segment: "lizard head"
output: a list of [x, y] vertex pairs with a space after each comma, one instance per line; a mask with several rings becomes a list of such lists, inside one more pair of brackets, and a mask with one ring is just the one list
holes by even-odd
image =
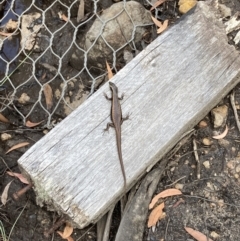
[[109, 82], [110, 89], [115, 92], [119, 91], [118, 90], [117, 86], [113, 83], [111, 82]]

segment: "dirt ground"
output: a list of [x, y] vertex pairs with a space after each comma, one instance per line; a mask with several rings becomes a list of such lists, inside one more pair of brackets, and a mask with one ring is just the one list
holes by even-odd
[[[211, 111], [200, 124], [196, 126], [184, 140], [184, 144], [180, 141], [179, 148], [174, 155], [169, 158], [167, 166], [157, 188], [156, 193], [169, 188], [179, 188], [184, 195], [166, 198], [164, 211], [167, 215], [153, 228], [145, 228], [144, 239], [153, 241], [166, 240], [171, 241], [175, 240], [184, 241], [193, 239], [183, 228], [187, 226], [200, 231], [214, 240], [223, 241], [227, 240], [234, 241], [239, 240], [240, 232], [239, 226], [240, 220], [240, 145], [239, 147], [240, 137], [231, 103], [230, 94], [221, 101], [218, 106], [227, 106], [228, 111], [225, 122], [218, 128], [214, 128], [214, 119]], [[6, 237], [0, 236], [0, 240], [5, 240], [21, 241], [64, 240], [55, 232], [51, 233], [47, 238], [46, 235], [61, 217], [56, 213], [47, 211], [46, 208], [37, 206], [34, 191], [31, 189], [17, 200], [12, 197], [15, 192], [26, 186], [16, 178], [9, 176], [5, 171], [20, 172], [17, 161], [30, 146], [23, 147], [8, 154], [4, 154], [10, 147], [21, 142], [29, 142], [31, 146], [44, 136], [48, 130], [45, 122], [34, 128], [28, 128], [23, 125], [23, 117], [14, 109], [14, 105], [26, 116], [30, 116], [33, 123], [49, 118], [49, 114], [42, 108], [41, 101], [32, 109], [33, 104], [38, 100], [39, 86], [32, 78], [28, 83], [19, 88], [16, 94], [19, 98], [22, 93], [27, 93], [31, 99], [31, 103], [27, 105], [20, 104], [16, 99], [3, 113], [10, 123], [0, 123], [0, 134], [8, 133], [12, 137], [6, 141], [0, 140], [0, 193], [2, 194], [7, 184], [12, 181], [8, 194], [8, 199], [6, 205], [0, 204], [0, 231], [5, 229]], [[66, 105], [74, 108], [85, 100], [87, 95], [91, 92], [92, 83], [87, 74], [84, 73], [76, 78], [76, 82], [67, 84], [65, 100], [69, 103], [55, 101], [54, 105], [58, 102], [56, 111], [50, 116], [52, 126], [61, 121], [70, 112]], [[178, 1], [170, 1], [159, 7], [159, 20], [171, 19], [173, 23], [180, 15], [176, 7]], [[96, 225], [92, 225], [82, 230], [74, 229], [72, 236], [74, 240], [89, 241], [97, 240], [97, 230]], [[109, 240], [114, 240], [120, 220], [120, 205], [118, 204], [114, 211]], [[17, 73], [12, 76], [12, 81], [21, 85], [21, 79], [26, 79], [31, 71], [27, 64], [23, 64]], [[43, 84], [55, 75], [43, 68], [41, 64], [37, 64], [37, 75]], [[240, 10], [240, 4], [238, 0], [222, 0], [221, 2], [231, 9], [233, 15]], [[0, 96], [5, 98], [15, 89], [6, 81], [0, 90]], [[67, 64], [62, 74], [66, 79], [76, 75], [78, 71]], [[64, 81], [59, 76], [50, 84], [54, 92], [60, 89]], [[61, 21], [51, 18], [50, 14], [48, 16], [53, 31], [62, 25]], [[234, 88], [236, 105], [239, 110], [240, 96], [240, 84]], [[212, 138], [225, 130], [227, 124], [228, 132], [224, 139], [216, 139]], [[46, 9], [52, 1], [36, 1], [39, 7]], [[66, 42], [69, 35], [63, 38], [60, 32], [58, 40], [60, 44]], [[234, 44], [233, 39], [237, 32], [232, 32], [229, 36], [229, 43]], [[113, 1], [101, 1], [103, 8], [111, 5]], [[196, 159], [193, 148], [195, 142], [199, 159], [199, 165]], [[97, 89], [106, 80], [102, 78], [93, 89]], [[71, 32], [71, 26], [67, 26], [61, 31], [65, 33]], [[54, 57], [46, 54], [45, 58], [52, 58], [54, 66]], [[4, 14], [0, 8], [0, 18]], [[62, 224], [57, 230], [63, 230]], [[235, 49], [240, 49], [237, 44]], [[24, 78], [19, 79], [19, 74]], [[228, 21], [228, 17], [222, 21]], [[196, 178], [199, 173], [200, 177]]]

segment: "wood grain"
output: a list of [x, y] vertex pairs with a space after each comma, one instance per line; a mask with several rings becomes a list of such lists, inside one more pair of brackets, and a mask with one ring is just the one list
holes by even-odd
[[[190, 13], [186, 15], [176, 24], [161, 35], [110, 80], [115, 82], [121, 92], [125, 93], [125, 97], [122, 102], [123, 116], [130, 112], [130, 120], [123, 123], [122, 128], [122, 149], [128, 188], [129, 188], [145, 173], [147, 168], [160, 160], [162, 156], [174, 146], [182, 135], [200, 121], [239, 81], [239, 71], [240, 61], [237, 51], [227, 43], [227, 39], [224, 28], [214, 17], [206, 3], [202, 2]], [[103, 135], [103, 130], [109, 121], [110, 103], [103, 97], [103, 92], [110, 93], [108, 84], [106, 84], [24, 154], [18, 161], [21, 168], [33, 181], [39, 204], [47, 203], [48, 207], [59, 211], [68, 215], [80, 229], [91, 223], [96, 222], [110, 208], [123, 193], [123, 180], [117, 152], [114, 128]]]

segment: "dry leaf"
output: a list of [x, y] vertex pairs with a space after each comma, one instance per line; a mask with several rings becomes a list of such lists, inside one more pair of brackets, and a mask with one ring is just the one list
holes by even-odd
[[185, 227], [185, 230], [194, 238], [198, 241], [204, 241], [208, 240], [209, 241], [213, 241], [212, 239], [208, 238], [206, 238], [208, 237], [200, 232], [188, 227]]
[[0, 121], [5, 123], [9, 123], [9, 120], [6, 118], [0, 113]]
[[44, 121], [42, 121], [35, 123], [28, 120], [25, 125], [27, 125], [25, 126], [32, 128], [30, 127], [34, 127], [42, 123]]
[[149, 216], [148, 223], [148, 228], [152, 227], [152, 226], [156, 225], [156, 224], [161, 217], [162, 217], [163, 213], [164, 203], [161, 203], [161, 204], [157, 206], [157, 207], [153, 209]]
[[6, 173], [11, 176], [17, 177], [21, 182], [25, 184], [29, 184], [28, 180], [20, 173], [18, 173], [7, 171]]
[[162, 33], [165, 29], [166, 31], [166, 29], [168, 26], [168, 20], [165, 20], [162, 25], [157, 31], [158, 34]]
[[151, 11], [166, 1], [167, 0], [157, 0], [159, 1], [155, 2], [153, 6], [151, 7], [150, 11]]
[[3, 204], [4, 206], [6, 204], [8, 196], [8, 191], [10, 186], [12, 182], [11, 180], [5, 187], [1, 196], [1, 201]]
[[29, 142], [23, 142], [18, 144], [17, 144], [10, 148], [5, 154], [7, 154], [12, 151], [16, 149], [18, 149], [27, 145], [29, 145]]
[[153, 21], [157, 27], [158, 26], [160, 29], [162, 27], [162, 23], [152, 16], [151, 16]]
[[11, 33], [1, 32], [0, 32], [0, 35], [8, 37], [14, 34]]
[[62, 237], [62, 238], [67, 240], [68, 241], [74, 241], [74, 239], [70, 236], [66, 238], [63, 238], [63, 232], [59, 231], [56, 232]]
[[179, 11], [183, 14], [187, 12], [196, 5], [197, 1], [198, 0], [180, 0], [178, 4], [179, 6]]
[[113, 76], [112, 70], [111, 69], [107, 61], [106, 60], [106, 64], [108, 73], [108, 79], [111, 79]]
[[59, 18], [64, 21], [67, 22], [68, 22], [68, 19], [65, 14], [64, 14], [60, 11], [59, 13], [58, 11]]
[[73, 228], [70, 223], [67, 222], [63, 232], [58, 231], [58, 234], [64, 239], [66, 239], [71, 236], [72, 232], [73, 232]]
[[84, 8], [85, 8], [84, 4], [84, 0], [80, 0], [78, 11], [77, 18], [77, 20], [78, 24], [82, 18], [83, 20], [84, 16]]
[[217, 139], [222, 139], [227, 135], [228, 131], [228, 127], [226, 124], [226, 127], [223, 133], [219, 135], [215, 136], [212, 136], [212, 138]]
[[160, 198], [164, 198], [170, 196], [180, 195], [183, 193], [177, 189], [168, 189], [166, 190], [165, 190], [161, 192], [154, 197], [149, 205], [149, 209], [152, 209]]
[[53, 95], [51, 86], [49, 84], [45, 84], [43, 89], [45, 97], [47, 108], [48, 110], [51, 109], [51, 108], [53, 104], [52, 99], [53, 99]]

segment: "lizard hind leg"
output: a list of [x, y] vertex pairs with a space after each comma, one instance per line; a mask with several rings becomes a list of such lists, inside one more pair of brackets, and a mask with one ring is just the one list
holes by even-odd
[[108, 124], [107, 122], [107, 125], [105, 129], [104, 128], [104, 132], [108, 131], [110, 127], [113, 127], [114, 129], [114, 124], [109, 122]]

